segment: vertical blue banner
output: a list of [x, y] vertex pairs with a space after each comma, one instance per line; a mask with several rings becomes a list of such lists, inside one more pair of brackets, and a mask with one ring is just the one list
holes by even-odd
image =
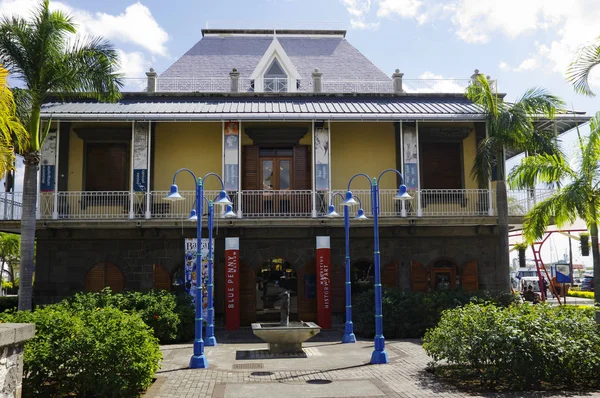
[[133, 187], [135, 192], [146, 192], [148, 187], [147, 178], [147, 170], [145, 169], [134, 169], [134, 185]]
[[40, 192], [50, 192], [54, 191], [55, 177], [55, 165], [40, 165]]

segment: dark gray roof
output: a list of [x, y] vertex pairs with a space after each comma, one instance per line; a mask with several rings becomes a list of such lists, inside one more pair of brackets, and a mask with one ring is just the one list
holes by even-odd
[[57, 119], [118, 120], [218, 120], [230, 118], [272, 120], [307, 120], [318, 119], [341, 120], [399, 120], [403, 119], [434, 120], [480, 120], [484, 118], [480, 108], [461, 96], [433, 97], [313, 97], [309, 96], [265, 97], [178, 97], [164, 98], [156, 97], [124, 99], [117, 103], [100, 103], [91, 101], [57, 102], [43, 104], [41, 117]]
[[[302, 80], [311, 80], [311, 74], [317, 67], [323, 74], [323, 80], [346, 80], [379, 81], [391, 79], [341, 36], [331, 37], [316, 35], [301, 35], [297, 36], [277, 36], [278, 40], [296, 68]], [[242, 78], [249, 78], [273, 40], [273, 36], [264, 36], [258, 35], [240, 36], [210, 36], [204, 37], [186, 53], [159, 76], [165, 78], [185, 77], [192, 78], [227, 78], [234, 67], [240, 72]]]

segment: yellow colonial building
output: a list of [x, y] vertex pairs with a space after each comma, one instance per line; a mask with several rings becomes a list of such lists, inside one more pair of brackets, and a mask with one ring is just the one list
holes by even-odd
[[[44, 104], [42, 118], [52, 121], [52, 129], [44, 147], [40, 176], [35, 289], [36, 303], [53, 302], [80, 290], [161, 288], [174, 290], [185, 288], [184, 239], [196, 237], [195, 223], [187, 220], [194, 203], [194, 180], [181, 174], [176, 181], [185, 201], [173, 202], [165, 200], [177, 169], [188, 168], [201, 177], [210, 172], [219, 174], [232, 201], [235, 217], [215, 217], [215, 303], [217, 315], [225, 312], [225, 237], [239, 237], [241, 315], [243, 324], [270, 317], [275, 300], [265, 286], [277, 286], [292, 291], [292, 314], [298, 319], [310, 321], [316, 317], [316, 236], [330, 237], [332, 310], [335, 315], [344, 311], [344, 271], [345, 257], [343, 220], [325, 217], [330, 203], [342, 214], [340, 191], [344, 195], [351, 177], [359, 172], [376, 179], [384, 169], [398, 169], [404, 178], [389, 172], [380, 180], [379, 217], [383, 285], [426, 292], [438, 288], [509, 290], [509, 264], [498, 264], [498, 233], [493, 183], [480, 184], [470, 175], [478, 143], [486, 136], [485, 115], [463, 95], [471, 80], [407, 80], [398, 70], [388, 75], [377, 68], [345, 39], [345, 31], [204, 30], [202, 39], [160, 76], [151, 69], [141, 86], [129, 79], [121, 101], [111, 104], [86, 100], [54, 101]], [[352, 285], [356, 293], [373, 281], [373, 224], [371, 196], [367, 179], [355, 178], [351, 187], [368, 219], [350, 221]], [[18, 228], [19, 192], [12, 192], [3, 207], [5, 229]], [[534, 198], [526, 193], [510, 192], [511, 222], [517, 223]], [[561, 132], [574, 125], [579, 115], [563, 115], [549, 127]], [[207, 198], [215, 197], [222, 186], [217, 178], [208, 178], [205, 186]], [[404, 203], [392, 199], [403, 182], [412, 198]]]

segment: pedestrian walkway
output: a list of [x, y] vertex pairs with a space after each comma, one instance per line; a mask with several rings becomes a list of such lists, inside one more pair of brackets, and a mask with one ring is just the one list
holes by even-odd
[[[438, 381], [424, 369], [430, 360], [422, 349], [420, 340], [388, 341], [386, 348], [390, 361], [389, 365], [369, 365], [370, 356], [373, 348], [372, 341], [359, 341], [354, 344], [340, 344], [342, 333], [338, 331], [324, 331], [305, 344], [304, 354], [274, 357], [267, 352], [267, 344], [253, 336], [249, 328], [233, 333], [221, 332], [217, 334], [219, 346], [205, 348], [210, 369], [188, 369], [192, 348], [192, 344], [161, 346], [164, 357], [162, 369], [158, 372], [156, 381], [146, 394], [144, 398], [187, 397], [238, 398], [260, 398], [385, 397], [468, 397], [482, 396], [461, 392]], [[533, 392], [505, 396], [537, 396]], [[558, 393], [552, 394], [545, 393], [538, 396], [565, 396]], [[600, 393], [583, 395], [587, 397], [600, 397]], [[488, 396], [499, 397], [499, 393]]]

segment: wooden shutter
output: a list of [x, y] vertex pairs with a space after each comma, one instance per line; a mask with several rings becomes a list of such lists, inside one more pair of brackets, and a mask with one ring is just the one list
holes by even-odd
[[304, 145], [294, 146], [293, 154], [294, 160], [294, 166], [293, 170], [294, 174], [294, 185], [293, 189], [298, 190], [311, 190], [311, 178], [310, 155], [310, 146]]
[[163, 265], [157, 264], [153, 264], [153, 288], [159, 290], [165, 290], [170, 291], [171, 286], [171, 282], [169, 273]]
[[422, 189], [462, 189], [462, 168], [461, 143], [431, 143], [427, 142], [422, 144], [421, 149], [421, 162], [422, 184]]
[[254, 145], [252, 146], [242, 146], [242, 190], [260, 190], [259, 181], [259, 147]]
[[382, 285], [385, 286], [394, 288], [398, 287], [399, 283], [398, 276], [398, 265], [397, 261], [392, 263], [388, 264], [383, 267], [382, 278]]
[[251, 267], [246, 262], [240, 261], [240, 268], [240, 322], [242, 326], [248, 325], [256, 320], [256, 279], [255, 274]]
[[467, 263], [463, 270], [460, 281], [463, 289], [465, 291], [473, 292], [478, 290], [478, 266], [476, 260], [472, 260]]
[[411, 261], [411, 290], [419, 292], [425, 292], [424, 293], [428, 291], [428, 275], [424, 268], [422, 264], [416, 261]]
[[124, 278], [122, 273], [116, 265], [109, 263], [99, 263], [91, 268], [86, 275], [85, 286], [87, 291], [99, 291], [106, 287], [110, 287], [113, 292], [121, 292], [124, 288]]
[[127, 191], [128, 160], [128, 148], [127, 144], [121, 143], [88, 143], [86, 147], [85, 174], [85, 191]]

